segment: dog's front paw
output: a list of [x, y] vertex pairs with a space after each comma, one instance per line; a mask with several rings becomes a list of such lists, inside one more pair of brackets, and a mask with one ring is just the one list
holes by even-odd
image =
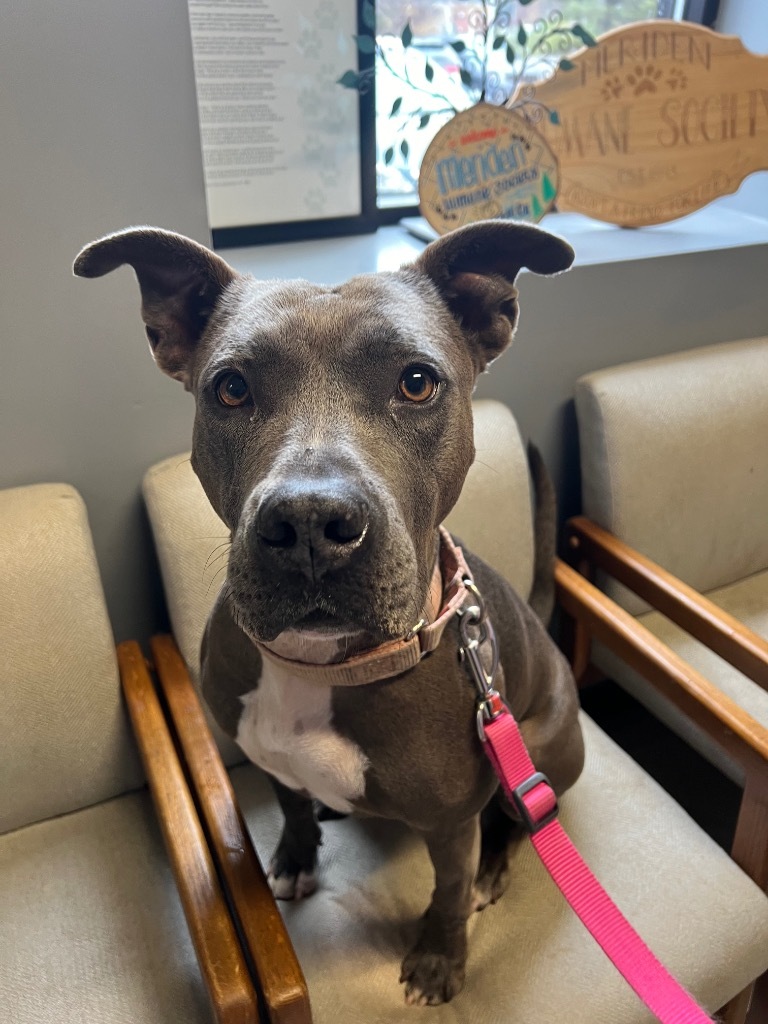
[[400, 983], [405, 983], [405, 1000], [407, 1005], [432, 1006], [450, 1001], [463, 987], [465, 978], [464, 961], [455, 961], [443, 954], [413, 950], [403, 961]]
[[285, 900], [297, 900], [310, 895], [316, 890], [317, 884], [315, 851], [312, 849], [300, 859], [289, 852], [285, 838], [283, 837], [269, 865], [267, 879], [275, 898]]
[[285, 900], [297, 900], [313, 894], [317, 887], [317, 877], [315, 871], [301, 871], [291, 873], [285, 870], [279, 871], [273, 861], [270, 865], [267, 877], [268, 882], [275, 898]]
[[317, 863], [317, 849], [321, 842], [320, 831], [312, 815], [311, 804], [308, 800], [303, 800], [303, 810], [308, 811], [303, 818], [291, 822], [287, 819], [277, 847], [269, 864], [267, 878], [275, 898], [285, 900], [297, 900], [313, 894], [317, 887], [316, 867]]

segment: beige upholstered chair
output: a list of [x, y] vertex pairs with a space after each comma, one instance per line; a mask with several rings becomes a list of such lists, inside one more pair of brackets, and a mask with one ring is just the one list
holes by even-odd
[[[209, 1000], [163, 845], [121, 699], [118, 665], [83, 502], [72, 487], [55, 483], [0, 491], [0, 652], [0, 1019], [6, 1024], [173, 1024], [211, 1021]], [[191, 912], [190, 922], [202, 958], [214, 947], [223, 957], [219, 973], [206, 978], [212, 991], [254, 1010], [237, 1021], [256, 1020], [255, 999], [222, 897], [206, 875], [207, 848], [195, 841], [199, 826], [188, 796], [179, 785], [157, 796], [179, 828], [171, 845], [172, 862], [182, 865], [189, 876], [181, 879], [182, 899]], [[174, 749], [153, 692], [144, 695], [145, 710], [155, 711], [154, 743], [159, 757]], [[241, 967], [246, 983], [232, 975]]]
[[[262, 862], [270, 856], [280, 829], [280, 814], [265, 776], [226, 743], [221, 748], [230, 768], [228, 777], [209, 735], [183, 663], [170, 637], [153, 640], [154, 662], [219, 867], [252, 958], [273, 1020], [307, 1024], [310, 1018], [290, 944], [306, 976], [314, 1024], [386, 1024], [408, 1020], [494, 1024], [597, 1024], [641, 1024], [652, 1019], [600, 952], [549, 881], [527, 841], [513, 851], [511, 887], [500, 902], [472, 919], [466, 989], [451, 1003], [437, 1008], [406, 1010], [397, 980], [400, 959], [432, 889], [431, 870], [424, 845], [406, 830], [390, 823], [349, 819], [324, 823], [320, 858], [321, 886], [311, 899], [279, 907], [290, 937], [286, 938], [250, 846], [251, 837]], [[655, 951], [708, 1008], [714, 1010], [732, 1000], [728, 1020], [743, 1021], [746, 1003], [739, 995], [768, 965], [768, 898], [635, 763], [613, 744], [587, 716], [583, 719], [588, 756], [583, 776], [562, 802], [562, 821], [588, 862]], [[186, 458], [179, 455], [152, 468], [145, 478], [144, 491], [158, 550], [175, 638], [192, 676], [197, 679], [200, 638], [226, 555], [227, 532], [208, 504]], [[497, 566], [526, 594], [532, 574], [531, 514], [527, 468], [522, 444], [510, 412], [496, 402], [476, 404], [477, 461], [449, 524], [470, 548]], [[558, 571], [561, 599], [574, 614], [584, 614], [584, 629], [609, 602], [575, 573], [561, 566]]]
[[[601, 577], [604, 588], [658, 638], [715, 683], [747, 720], [768, 728], [768, 337], [707, 347], [600, 371], [582, 378], [575, 387], [581, 450], [584, 514], [590, 522], [576, 521], [571, 539], [575, 556], [610, 572], [614, 579]], [[606, 651], [596, 647], [593, 660], [729, 776], [752, 791], [755, 799], [768, 806], [768, 787], [759, 788], [753, 772], [713, 739], [710, 733]], [[764, 883], [768, 883], [768, 833], [762, 833]], [[630, 585], [634, 594], [614, 580]]]

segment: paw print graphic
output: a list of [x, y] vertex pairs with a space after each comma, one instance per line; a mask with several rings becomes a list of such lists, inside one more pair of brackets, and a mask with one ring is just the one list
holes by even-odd
[[633, 73], [628, 74], [626, 80], [628, 85], [633, 88], [634, 95], [638, 96], [645, 92], [656, 92], [658, 87], [657, 83], [662, 76], [662, 71], [649, 64], [644, 67], [638, 65]]
[[316, 34], [312, 26], [305, 25], [298, 34], [297, 41], [297, 47], [303, 58], [307, 58], [313, 56], [317, 48], [317, 43]]
[[621, 94], [624, 87], [619, 77], [615, 75], [606, 81], [601, 90], [602, 95], [605, 100], [610, 100], [614, 98], [618, 98]]
[[668, 87], [673, 90], [684, 89], [687, 85], [687, 77], [679, 68], [673, 68], [670, 71], [666, 80]]
[[326, 200], [326, 195], [324, 191], [318, 188], [311, 188], [305, 193], [304, 200], [305, 208], [312, 213], [318, 214], [322, 212], [325, 206]]
[[324, 107], [323, 99], [318, 90], [306, 87], [299, 90], [299, 102], [302, 110], [311, 115], [317, 116], [323, 111]]
[[301, 149], [302, 155], [309, 164], [319, 165], [327, 155], [324, 150], [323, 145], [318, 136], [307, 134]]
[[337, 178], [337, 173], [333, 167], [324, 166], [320, 168], [319, 177], [321, 184], [325, 187], [330, 189], [336, 184]]
[[320, 0], [315, 12], [315, 21], [317, 26], [321, 29], [331, 29], [335, 28], [341, 15], [332, 0]]

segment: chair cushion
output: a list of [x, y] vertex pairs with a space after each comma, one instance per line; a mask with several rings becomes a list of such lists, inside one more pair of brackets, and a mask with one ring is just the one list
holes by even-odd
[[147, 793], [135, 793], [0, 837], [0, 986], [3, 1020], [13, 1024], [178, 1024], [210, 1024], [210, 1009], [181, 906]]
[[[768, 377], [768, 337], [702, 348], [604, 370], [581, 377], [576, 386], [582, 470], [583, 506], [585, 514], [700, 591], [709, 591], [768, 568], [768, 443], [768, 405], [764, 383]], [[608, 592], [635, 614], [648, 608], [624, 589], [610, 587]]]
[[[154, 534], [174, 635], [196, 683], [199, 677], [199, 651], [204, 627], [224, 574], [229, 533], [210, 505], [186, 454], [169, 458], [151, 468], [145, 476], [143, 490]], [[529, 594], [533, 576], [533, 540], [527, 459], [514, 418], [503, 404], [490, 400], [474, 403], [476, 457], [457, 505], [448, 518], [447, 525], [475, 552], [505, 575], [522, 594]], [[213, 731], [227, 764], [242, 760], [242, 754], [211, 721]], [[477, 509], [504, 508], [504, 516], [477, 515]]]
[[3, 704], [0, 719], [0, 833], [93, 803], [141, 785], [142, 774], [122, 708], [115, 650], [84, 505], [75, 489], [63, 484], [45, 484], [0, 491], [0, 564], [4, 569], [0, 590], [0, 698]]
[[[418, 920], [428, 903], [434, 879], [423, 842], [402, 827], [384, 821], [349, 819], [323, 824], [324, 843], [320, 850], [320, 889], [308, 900], [280, 905], [308, 981], [316, 1024], [388, 1024], [413, 1018], [443, 1024], [539, 1024], [563, 1020], [571, 1024], [642, 1024], [655, 1020], [623, 982], [555, 889], [526, 839], [513, 850], [509, 889], [500, 902], [472, 918], [466, 989], [450, 1003], [439, 1008], [405, 1009], [398, 977], [401, 958], [413, 940]], [[586, 716], [582, 716], [588, 752], [584, 774], [563, 800], [562, 821], [580, 851], [652, 948], [711, 1011], [721, 1006], [768, 966], [768, 899], [665, 793]], [[261, 858], [267, 862], [277, 842], [282, 819], [264, 774], [248, 764], [232, 771], [234, 786]]]
[[[761, 724], [768, 727], [768, 693], [658, 612], [650, 612], [640, 616], [638, 621], [735, 701]], [[602, 648], [595, 648], [594, 660], [605, 673], [625, 687], [633, 696], [723, 772], [739, 783], [743, 783], [743, 771], [707, 735], [622, 661]], [[706, 594], [709, 599], [760, 635], [768, 639], [768, 570]]]

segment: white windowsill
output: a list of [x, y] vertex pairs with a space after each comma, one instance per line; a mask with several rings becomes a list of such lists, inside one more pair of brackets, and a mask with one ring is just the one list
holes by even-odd
[[576, 265], [591, 265], [610, 262], [662, 257], [713, 250], [768, 244], [768, 219], [752, 215], [716, 203], [670, 223], [635, 229], [627, 229], [597, 221], [580, 214], [564, 213], [549, 215], [542, 220], [541, 226], [566, 238], [576, 248]]
[[[745, 214], [720, 202], [673, 222], [640, 229], [623, 229], [574, 213], [551, 214], [543, 219], [541, 226], [566, 238], [576, 249], [576, 266], [588, 266], [768, 244], [768, 218]], [[222, 250], [222, 255], [237, 269], [261, 278], [282, 278], [301, 277], [317, 283], [337, 283], [359, 273], [395, 270], [422, 252], [425, 244], [398, 225], [379, 229], [375, 234]]]

